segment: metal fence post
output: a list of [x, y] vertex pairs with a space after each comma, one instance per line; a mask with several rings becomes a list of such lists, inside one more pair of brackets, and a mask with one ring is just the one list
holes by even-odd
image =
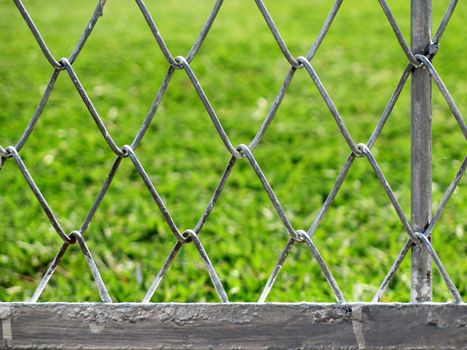
[[[432, 155], [431, 111], [432, 97], [432, 89], [430, 76], [425, 68], [414, 69], [411, 82], [411, 213], [413, 229], [417, 232], [424, 232], [428, 225], [431, 217]], [[431, 301], [432, 295], [431, 256], [422, 244], [412, 246], [411, 265], [411, 302], [424, 302]], [[411, 45], [413, 54], [426, 54], [431, 38], [432, 0], [411, 0]]]

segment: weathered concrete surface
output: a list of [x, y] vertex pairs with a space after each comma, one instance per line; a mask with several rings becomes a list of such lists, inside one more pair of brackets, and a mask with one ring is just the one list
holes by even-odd
[[243, 303], [221, 304], [135, 304], [129, 303], [113, 304], [71, 303], [0, 303], [1, 340], [0, 345], [5, 349], [46, 349], [50, 348], [77, 349], [287, 349], [467, 349], [467, 305], [441, 304], [307, 304], [255, 304]]

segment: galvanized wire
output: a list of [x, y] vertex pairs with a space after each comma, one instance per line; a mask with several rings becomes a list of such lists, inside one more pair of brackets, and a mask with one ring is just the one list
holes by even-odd
[[[431, 234], [450, 198], [458, 186], [467, 166], [467, 157], [465, 157], [460, 168], [443, 197], [430, 223], [424, 232], [415, 232], [371, 150], [388, 120], [405, 84], [412, 72], [418, 69], [427, 69], [439, 90], [445, 99], [465, 138], [467, 134], [465, 123], [460, 111], [432, 62], [439, 49], [439, 42], [459, 1], [452, 0], [448, 6], [432, 42], [422, 54], [414, 54], [407, 43], [388, 5], [386, 0], [378, 0], [385, 15], [408, 62], [398, 82], [367, 143], [355, 143], [329, 93], [325, 88], [311, 62], [327, 34], [341, 7], [343, 0], [335, 1], [316, 39], [305, 56], [294, 56], [288, 48], [264, 2], [260, 0], [254, 0], [290, 68], [256, 135], [250, 143], [236, 146], [231, 142], [193, 69], [190, 64], [203, 44], [224, 2], [220, 0], [216, 1], [198, 37], [186, 56], [173, 56], [166, 44], [146, 4], [141, 0], [136, 2], [154, 37], [155, 42], [169, 64], [166, 75], [142, 124], [130, 145], [118, 146], [112, 137], [73, 68], [73, 64], [82, 50], [104, 10], [106, 0], [99, 1], [78, 42], [69, 56], [57, 60], [49, 49], [41, 34], [21, 0], [12, 0], [24, 19], [45, 58], [54, 69], [46, 88], [31, 119], [16, 145], [4, 148], [0, 145], [0, 170], [7, 158], [13, 158], [52, 226], [60, 237], [64, 241], [36, 289], [31, 301], [37, 302], [70, 245], [78, 243], [92, 273], [103, 302], [112, 302], [102, 277], [83, 236], [89, 227], [123, 160], [128, 157], [143, 181], [175, 238], [175, 244], [142, 301], [150, 302], [159, 285], [182, 247], [193, 242], [205, 265], [214, 287], [221, 301], [228, 302], [228, 296], [199, 237], [203, 227], [215, 206], [233, 169], [238, 161], [248, 161], [266, 192], [289, 238], [259, 298], [260, 303], [265, 301], [274, 284], [284, 263], [296, 243], [305, 243], [319, 266], [337, 302], [342, 303], [345, 299], [336, 281], [312, 240], [313, 235], [331, 206], [351, 168], [357, 158], [366, 158], [380, 183], [407, 234], [408, 239], [372, 300], [378, 302], [413, 244], [421, 244], [427, 249], [456, 303], [462, 302], [461, 297], [429, 240]], [[350, 153], [324, 203], [307, 231], [294, 228], [274, 191], [253, 154], [270, 126], [297, 71], [301, 67], [305, 69], [321, 96], [337, 126], [342, 137], [350, 149]], [[135, 152], [151, 124], [162, 99], [170, 84], [171, 79], [177, 70], [185, 71], [227, 151], [231, 157], [206, 208], [193, 229], [181, 232]], [[53, 91], [58, 77], [62, 71], [66, 71], [103, 138], [116, 157], [107, 176], [80, 229], [67, 234], [62, 227], [19, 154], [32, 133]]]

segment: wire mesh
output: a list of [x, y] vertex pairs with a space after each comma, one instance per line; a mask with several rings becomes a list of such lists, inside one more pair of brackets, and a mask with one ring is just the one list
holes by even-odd
[[[405, 215], [396, 196], [371, 150], [389, 118], [404, 86], [412, 73], [418, 69], [426, 69], [447, 103], [465, 138], [467, 138], [467, 130], [462, 116], [452, 97], [432, 62], [438, 51], [440, 41], [458, 1], [451, 1], [433, 38], [424, 54], [414, 54], [407, 43], [386, 1], [378, 1], [408, 61], [394, 90], [367, 143], [355, 143], [341, 115], [313, 66], [312, 61], [340, 9], [343, 0], [335, 1], [316, 39], [305, 56], [294, 57], [289, 50], [263, 0], [255, 0], [258, 8], [290, 68], [260, 128], [250, 143], [237, 145], [232, 144], [191, 65], [208, 34], [224, 1], [216, 1], [197, 39], [186, 56], [173, 56], [160, 33], [148, 9], [142, 0], [135, 0], [154, 37], [156, 43], [169, 65], [168, 70], [150, 110], [130, 145], [119, 146], [112, 137], [81, 82], [73, 66], [103, 12], [106, 0], [99, 1], [81, 37], [69, 57], [55, 59], [21, 0], [13, 0], [45, 57], [54, 70], [37, 108], [25, 130], [16, 145], [0, 148], [0, 166], [11, 166], [5, 162], [10, 159], [15, 162], [55, 231], [64, 241], [36, 289], [30, 301], [36, 303], [70, 245], [78, 244], [88, 264], [103, 302], [112, 301], [93, 257], [84, 237], [122, 162], [131, 161], [175, 237], [175, 244], [142, 301], [149, 302], [166, 274], [178, 253], [186, 244], [193, 243], [204, 263], [221, 302], [229, 302], [228, 296], [200, 238], [202, 230], [223, 191], [224, 186], [237, 162], [248, 162], [260, 181], [288, 235], [289, 239], [278, 260], [259, 298], [259, 302], [265, 301], [290, 251], [297, 244], [304, 244], [317, 262], [338, 303], [346, 301], [332, 273], [313, 241], [313, 235], [331, 206], [354, 162], [362, 158], [368, 161], [403, 226], [408, 238], [396, 260], [386, 275], [373, 299], [378, 303], [412, 245], [423, 245], [429, 253], [456, 303], [463, 302], [460, 295], [433, 247], [429, 239], [443, 211], [465, 172], [467, 164], [467, 156], [443, 197], [429, 225], [424, 232], [415, 232]], [[271, 125], [297, 69], [304, 69], [318, 90], [350, 152], [329, 194], [308, 230], [297, 229], [292, 224], [279, 199], [255, 158], [254, 152]], [[179, 69], [185, 72], [204, 107], [228, 153], [231, 157], [205, 210], [194, 228], [181, 232], [151, 179], [139, 159], [136, 151], [151, 124], [163, 96], [170, 84], [171, 78]], [[115, 160], [96, 198], [80, 228], [70, 233], [65, 232], [20, 155], [44, 109], [60, 74], [67, 74], [106, 143], [115, 155]]]

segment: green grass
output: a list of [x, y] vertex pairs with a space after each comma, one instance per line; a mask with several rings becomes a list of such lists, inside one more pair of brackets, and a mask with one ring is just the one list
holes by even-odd
[[[234, 145], [251, 142], [289, 68], [259, 12], [252, 0], [226, 0], [210, 33], [192, 66]], [[254, 154], [297, 230], [309, 228], [350, 151], [305, 70], [298, 71], [270, 129]], [[177, 71], [149, 130], [136, 152], [181, 230], [194, 228], [230, 158], [184, 71]], [[108, 0], [104, 14], [73, 67], [118, 145], [130, 143], [145, 116], [168, 67], [135, 3], [131, 1]], [[345, 2], [320, 50], [312, 62], [357, 142], [366, 142], [405, 67], [406, 59], [376, 1]], [[66, 73], [62, 73], [39, 123], [20, 155], [67, 232], [78, 229], [98, 192], [114, 158], [84, 106]], [[366, 159], [357, 159], [335, 202], [313, 238], [348, 300], [370, 300], [406, 239], [403, 228]], [[125, 159], [89, 230], [84, 234], [111, 295], [115, 301], [140, 301], [175, 241], [130, 160]], [[287, 239], [286, 232], [247, 160], [240, 159], [200, 237], [232, 301], [256, 301]], [[54, 232], [14, 162], [9, 159], [0, 173], [0, 301], [28, 300], [60, 245], [60, 238]], [[12, 1], [0, 1], [0, 144], [5, 147], [16, 143], [31, 117], [52, 71]], [[410, 213], [410, 112], [408, 84], [373, 151], [408, 217]], [[24, 2], [56, 58], [69, 55], [93, 9], [96, 1], [28, 1]], [[433, 206], [434, 210], [465, 156], [465, 140], [439, 93], [434, 88], [433, 125]], [[462, 295], [466, 297], [467, 208], [463, 182], [452, 198], [434, 232], [434, 245]], [[186, 55], [208, 15], [213, 0], [153, 1], [146, 2], [173, 55]], [[295, 245], [269, 297], [268, 301], [334, 301], [313, 256], [304, 245]], [[294, 57], [307, 53], [331, 6], [331, 1], [297, 0], [286, 4], [279, 0], [266, 3]], [[214, 289], [193, 244], [183, 248], [152, 301], [218, 301]], [[460, 2], [444, 37], [435, 64], [461, 111], [467, 111], [467, 59], [466, 32], [463, 20], [467, 15], [467, 4]], [[98, 301], [99, 297], [85, 261], [77, 246], [71, 247], [39, 300], [44, 301]], [[410, 269], [408, 256], [384, 297], [385, 302], [410, 300]], [[405, 35], [409, 37], [409, 1], [389, 1]], [[434, 300], [451, 300], [438, 272], [434, 271]], [[434, 24], [438, 23], [449, 1], [434, 2]]]

